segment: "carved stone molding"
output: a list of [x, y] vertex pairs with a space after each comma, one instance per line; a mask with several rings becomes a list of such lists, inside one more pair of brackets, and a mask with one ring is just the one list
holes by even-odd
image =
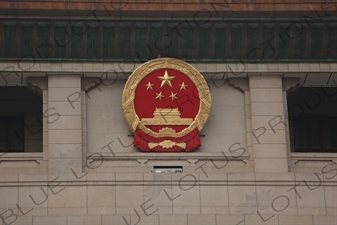
[[249, 84], [248, 79], [244, 78], [229, 78], [228, 81], [229, 85], [239, 90], [243, 93], [246, 91], [249, 91]]
[[283, 78], [282, 81], [282, 88], [284, 92], [285, 90], [288, 96], [290, 94], [297, 90], [300, 86], [300, 78]]
[[48, 81], [46, 77], [28, 77], [27, 80], [27, 87], [35, 94], [40, 95], [38, 96], [42, 97], [43, 90], [47, 90], [48, 88]]
[[86, 93], [97, 87], [99, 84], [100, 86], [100, 78], [96, 77], [91, 77], [93, 78], [82, 78], [81, 80], [83, 92], [84, 90]]

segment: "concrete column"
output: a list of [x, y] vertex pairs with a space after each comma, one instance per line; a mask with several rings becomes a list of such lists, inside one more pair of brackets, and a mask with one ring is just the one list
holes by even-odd
[[282, 86], [282, 80], [281, 76], [250, 76], [249, 78], [251, 111], [252, 131], [252, 136], [253, 152], [255, 172], [288, 172], [286, 129], [284, 102]]
[[48, 109], [44, 113], [44, 117], [47, 117], [48, 129], [48, 149], [49, 173], [61, 176], [67, 173], [82, 173], [82, 125], [81, 118], [82, 120], [81, 105], [81, 79], [80, 75], [49, 75], [48, 80]]

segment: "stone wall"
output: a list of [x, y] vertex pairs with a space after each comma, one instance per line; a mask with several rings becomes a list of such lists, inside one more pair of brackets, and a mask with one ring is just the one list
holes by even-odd
[[[284, 225], [288, 224], [335, 225], [337, 221], [337, 170], [335, 153], [291, 153], [287, 115], [287, 92], [302, 80], [300, 76], [285, 77], [269, 74], [234, 77], [224, 80], [207, 79], [211, 92], [213, 105], [210, 118], [202, 133], [202, 147], [193, 153], [143, 153], [133, 148], [127, 125], [121, 110], [121, 97], [125, 79], [107, 80], [104, 86], [99, 78], [73, 73], [54, 74], [38, 78], [27, 78], [30, 88], [37, 87], [43, 99], [43, 153], [23, 153], [19, 156], [9, 153], [0, 155], [0, 224], [9, 225], [63, 224], [67, 225], [84, 224], [149, 224], [212, 225], [267, 224]], [[154, 173], [154, 166], [182, 166], [183, 172]]]

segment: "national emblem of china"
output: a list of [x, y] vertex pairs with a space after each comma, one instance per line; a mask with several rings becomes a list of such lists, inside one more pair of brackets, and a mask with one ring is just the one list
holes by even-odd
[[159, 58], [147, 62], [138, 67], [129, 77], [124, 88], [122, 100], [122, 108], [128, 124], [131, 129], [134, 133], [134, 146], [140, 150], [146, 152], [190, 152], [201, 146], [200, 133], [209, 116], [211, 107], [211, 98], [208, 86], [202, 75], [191, 65], [180, 60], [169, 58]]

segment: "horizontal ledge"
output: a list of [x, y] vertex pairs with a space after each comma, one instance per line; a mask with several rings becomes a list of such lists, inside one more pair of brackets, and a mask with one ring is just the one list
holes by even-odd
[[25, 161], [36, 161], [36, 163], [41, 164], [41, 163], [43, 160], [43, 153], [3, 153], [1, 154], [0, 152], [0, 163], [3, 161], [16, 161], [20, 162]]
[[291, 158], [294, 159], [317, 159], [322, 160], [320, 159], [332, 160], [336, 160], [337, 158], [337, 153], [293, 153], [292, 151], [291, 156]]
[[[50, 73], [56, 74], [61, 73], [69, 74], [67, 73], [91, 73], [96, 77], [102, 77], [102, 74], [107, 72], [111, 73], [113, 79], [125, 79], [139, 66], [144, 63], [130, 59], [132, 61], [114, 61], [110, 62], [104, 61], [92, 61], [74, 60], [67, 63], [67, 59], [62, 59], [62, 61], [30, 61], [23, 61], [11, 59], [6, 60], [0, 59], [0, 69], [5, 71], [16, 72], [21, 72], [28, 73], [24, 69], [29, 68], [28, 72], [41, 72], [43, 77], [44, 77]], [[265, 73], [267, 74], [272, 73], [276, 74], [289, 73], [332, 73], [337, 72], [337, 58], [333, 61], [312, 61], [292, 62], [288, 60], [271, 62], [261, 62], [257, 64], [246, 62], [241, 63], [240, 61], [213, 61], [209, 60], [201, 61], [184, 60], [200, 71], [201, 73], [210, 72], [214, 74], [214, 72], [225, 72], [229, 74], [240, 75], [245, 75], [248, 73]], [[20, 61], [20, 66], [19, 68], [18, 61]], [[279, 66], [273, 69], [273, 66]], [[309, 64], [313, 64], [310, 68]]]
[[43, 157], [43, 153], [38, 152], [34, 153], [30, 152], [32, 153], [19, 152], [21, 153], [0, 153], [0, 160], [4, 160], [8, 158], [23, 158], [28, 159], [32, 158], [37, 159], [42, 159]]
[[140, 159], [151, 160], [188, 160], [192, 159], [199, 160], [225, 160], [229, 160], [233, 161], [234, 160], [241, 161], [249, 159], [249, 154], [245, 154], [239, 157], [238, 154], [234, 154], [229, 152], [225, 152], [225, 157], [221, 152], [219, 153], [163, 153], [116, 153], [113, 155], [108, 152], [94, 152], [92, 153], [87, 153], [87, 159], [98, 160], [96, 159], [113, 160], [129, 160], [131, 159], [136, 160]]
[[291, 160], [297, 160], [293, 163], [296, 164], [300, 161], [329, 161], [335, 164], [337, 164], [337, 153], [291, 153]]
[[[155, 186], [159, 186], [168, 185], [173, 187], [184, 186], [223, 186], [221, 187], [239, 186], [243, 187], [244, 186], [253, 187], [257, 186], [266, 187], [266, 186], [273, 187], [293, 187], [296, 182], [292, 180], [286, 181], [271, 181], [249, 180], [245, 181], [231, 180], [209, 180], [205, 179], [183, 180], [186, 175], [174, 180], [108, 180], [102, 180], [98, 181], [92, 180], [66, 180], [60, 179], [49, 181], [0, 181], [0, 187], [53, 187], [57, 184], [58, 187], [77, 186], [77, 187], [100, 186], [125, 186], [123, 187], [142, 186], [146, 187]], [[320, 184], [320, 186], [327, 187], [331, 186], [333, 187], [337, 185], [337, 181], [325, 181]], [[308, 185], [303, 182], [300, 183], [295, 186], [304, 187]], [[317, 183], [317, 180], [306, 180], [306, 182], [311, 184], [313, 182]]]

